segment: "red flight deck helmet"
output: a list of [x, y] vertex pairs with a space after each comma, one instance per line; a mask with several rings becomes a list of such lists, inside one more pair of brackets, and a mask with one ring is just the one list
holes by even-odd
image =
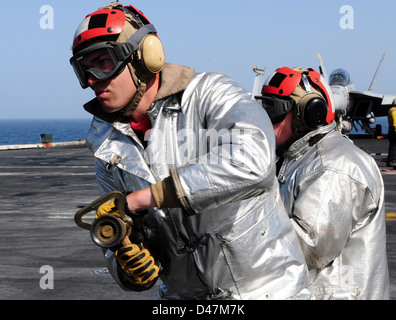
[[[157, 31], [144, 14], [133, 6], [124, 6], [117, 2], [113, 2], [86, 16], [77, 29], [73, 39], [73, 57], [69, 60], [83, 88], [88, 88], [88, 77], [92, 76], [99, 80], [107, 80], [115, 77], [128, 66], [135, 84], [137, 92], [131, 102], [120, 111], [125, 116], [131, 115], [139, 103], [146, 89], [147, 84], [155, 75], [161, 71], [165, 64], [165, 56], [162, 44], [157, 35]], [[87, 56], [98, 53], [105, 58], [96, 60], [88, 66], [84, 63]]]

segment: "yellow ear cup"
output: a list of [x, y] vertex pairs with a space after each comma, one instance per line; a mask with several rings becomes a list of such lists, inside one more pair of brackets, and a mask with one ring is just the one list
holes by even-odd
[[159, 38], [152, 34], [146, 36], [141, 43], [141, 56], [145, 66], [150, 72], [155, 74], [161, 71], [165, 64], [165, 55], [162, 44]]

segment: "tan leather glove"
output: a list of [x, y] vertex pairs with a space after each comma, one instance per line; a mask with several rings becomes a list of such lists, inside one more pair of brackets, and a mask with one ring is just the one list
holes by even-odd
[[151, 288], [158, 278], [160, 267], [160, 263], [156, 262], [148, 250], [144, 248], [143, 244], [126, 243], [124, 242], [122, 247], [116, 251], [115, 255], [117, 263], [118, 263], [123, 273], [124, 278], [136, 288], [143, 290]]

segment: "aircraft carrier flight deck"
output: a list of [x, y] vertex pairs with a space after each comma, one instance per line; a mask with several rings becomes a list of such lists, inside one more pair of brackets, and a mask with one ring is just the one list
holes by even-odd
[[[100, 300], [105, 299], [152, 300], [157, 297], [158, 285], [146, 292], [125, 292], [117, 285], [107, 270], [101, 249], [92, 242], [88, 231], [80, 228], [74, 223], [74, 214], [81, 208], [87, 205], [100, 196], [97, 186], [93, 165], [93, 156], [83, 143], [39, 148], [7, 150], [0, 150], [0, 242], [0, 300]], [[396, 299], [396, 170], [386, 166], [387, 139], [356, 139], [354, 143], [370, 154], [375, 158], [383, 176], [385, 188], [387, 239], [387, 248], [391, 287], [390, 292], [391, 299]]]

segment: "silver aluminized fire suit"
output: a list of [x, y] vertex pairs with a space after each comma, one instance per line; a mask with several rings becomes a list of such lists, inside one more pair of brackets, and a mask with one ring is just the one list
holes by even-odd
[[[162, 282], [160, 296], [164, 298], [199, 299], [207, 298], [268, 299], [309, 298], [310, 293], [307, 289], [308, 272], [300, 245], [280, 199], [278, 185], [275, 174], [275, 150], [272, 126], [266, 113], [250, 96], [246, 91], [237, 86], [235, 82], [221, 74], [194, 74], [194, 70], [183, 66], [167, 64], [161, 75], [161, 86], [156, 99], [147, 112], [152, 122], [147, 148], [143, 148], [129, 124], [118, 122], [112, 124], [95, 117], [87, 139], [90, 149], [94, 152], [96, 172], [102, 194], [114, 190], [130, 192], [145, 188], [171, 175], [183, 207], [161, 210], [157, 208], [150, 209], [143, 219], [144, 225], [149, 228], [148, 237], [149, 249], [157, 252], [162, 265], [160, 276]], [[127, 289], [118, 276], [113, 252], [109, 250], [105, 254], [112, 275], [123, 288]]]
[[386, 247], [384, 189], [382, 178], [374, 159], [366, 153], [358, 148], [348, 139], [335, 131], [335, 124], [330, 124], [306, 135], [292, 144], [284, 156], [284, 160], [278, 175], [282, 199], [300, 239], [313, 282], [312, 293], [313, 299], [389, 299], [389, 282]]

